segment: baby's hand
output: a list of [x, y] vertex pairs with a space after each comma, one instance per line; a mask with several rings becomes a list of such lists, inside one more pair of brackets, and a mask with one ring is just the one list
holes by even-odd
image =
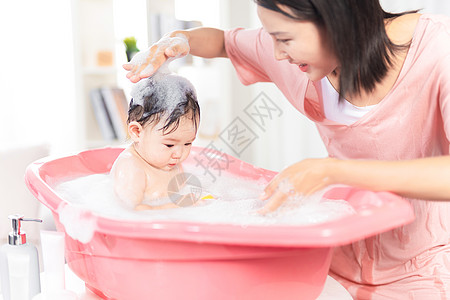
[[159, 210], [166, 209], [179, 208], [179, 206], [173, 203], [168, 203], [161, 205], [153, 206], [146, 204], [140, 204], [135, 207], [135, 210], [139, 211], [146, 210]]
[[166, 35], [148, 49], [146, 51], [142, 51], [136, 54], [129, 63], [122, 65], [125, 70], [129, 71], [126, 76], [131, 81], [135, 83], [144, 78], [149, 77], [157, 71], [161, 66], [165, 62], [170, 58], [177, 58], [182, 57], [188, 54], [190, 50], [188, 39], [183, 33], [177, 32], [176, 31]]

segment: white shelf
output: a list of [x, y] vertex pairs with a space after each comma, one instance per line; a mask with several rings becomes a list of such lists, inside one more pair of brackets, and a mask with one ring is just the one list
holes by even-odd
[[114, 1], [110, 0], [73, 0], [74, 39], [76, 63], [77, 107], [77, 118], [79, 131], [78, 144], [80, 148], [97, 148], [110, 145], [112, 142], [107, 140], [103, 140], [92, 106], [89, 92], [93, 89], [105, 86], [117, 87], [117, 68], [115, 65], [107, 66], [99, 66], [97, 61], [99, 52], [104, 51], [112, 52], [112, 63], [116, 60], [115, 45], [114, 18], [114, 11], [113, 9]]
[[[112, 141], [104, 140], [93, 109], [90, 96], [90, 91], [103, 87], [118, 87], [124, 89], [127, 96], [129, 92], [128, 88], [129, 80], [125, 78], [126, 73], [121, 66], [122, 61], [126, 60], [123, 43], [123, 36], [122, 27], [116, 26], [118, 21], [124, 21], [124, 13], [129, 7], [125, 4], [117, 5], [122, 1], [110, 0], [71, 0], [73, 13], [74, 41], [75, 70], [76, 118], [78, 133], [76, 138], [78, 147], [96, 148], [111, 145], [121, 145], [127, 141]], [[141, 13], [145, 14], [145, 26], [148, 26], [148, 16], [157, 13], [173, 14], [173, 0], [168, 1], [150, 0], [138, 0], [146, 5], [140, 5], [147, 9]], [[104, 66], [105, 60], [99, 60], [102, 52], [112, 54], [112, 65]], [[135, 17], [126, 15], [126, 19], [130, 20]], [[135, 30], [142, 30], [141, 27]], [[145, 33], [149, 29], [145, 28]]]

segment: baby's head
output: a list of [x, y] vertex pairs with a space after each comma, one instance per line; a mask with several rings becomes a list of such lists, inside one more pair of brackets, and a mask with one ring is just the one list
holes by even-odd
[[128, 114], [128, 130], [136, 151], [148, 164], [159, 169], [170, 170], [176, 165], [182, 162], [188, 157], [192, 143], [195, 139], [200, 118], [200, 110], [193, 85], [186, 79], [178, 75], [165, 73], [157, 73], [153, 76], [142, 80], [135, 85], [131, 93], [132, 98]]

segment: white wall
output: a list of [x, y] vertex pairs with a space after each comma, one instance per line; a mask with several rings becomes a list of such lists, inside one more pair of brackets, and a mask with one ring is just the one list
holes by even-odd
[[386, 11], [395, 12], [399, 12], [409, 10], [413, 10], [420, 9], [422, 13], [428, 13], [443, 14], [450, 15], [450, 1], [442, 0], [396, 0], [394, 1], [390, 0], [380, 0], [381, 4]]
[[18, 143], [22, 144], [44, 142], [50, 142], [54, 151], [63, 151], [70, 148], [77, 141], [73, 138], [76, 134], [74, 109], [75, 105], [74, 90], [72, 29], [70, 9], [71, 5], [70, 0], [22, 0], [18, 1], [0, 1], [0, 36], [1, 42], [0, 57], [0, 143]]
[[[71, 0], [21, 0], [19, 1], [0, 1], [0, 157], [0, 241], [4, 241], [12, 227], [6, 215], [19, 213], [32, 218], [39, 217], [39, 203], [31, 194], [25, 186], [24, 177], [26, 167], [34, 161], [48, 155], [50, 146], [53, 154], [70, 151], [76, 144], [77, 129], [75, 124], [74, 69], [72, 35]], [[34, 242], [39, 238], [38, 229], [45, 229], [49, 225], [33, 223], [24, 225], [28, 238]]]

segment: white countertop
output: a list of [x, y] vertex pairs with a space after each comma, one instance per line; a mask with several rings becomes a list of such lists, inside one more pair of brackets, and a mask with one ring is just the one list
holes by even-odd
[[[97, 300], [102, 299], [85, 288], [84, 282], [73, 273], [66, 264], [66, 271], [65, 275], [66, 283], [66, 289], [75, 292], [78, 296], [78, 300]], [[336, 281], [336, 280], [329, 276], [327, 276], [325, 286], [321, 294], [316, 300], [352, 300], [352, 298], [345, 288]], [[41, 272], [41, 285], [45, 287], [45, 277]], [[2, 296], [0, 294], [0, 300], [3, 300]]]

